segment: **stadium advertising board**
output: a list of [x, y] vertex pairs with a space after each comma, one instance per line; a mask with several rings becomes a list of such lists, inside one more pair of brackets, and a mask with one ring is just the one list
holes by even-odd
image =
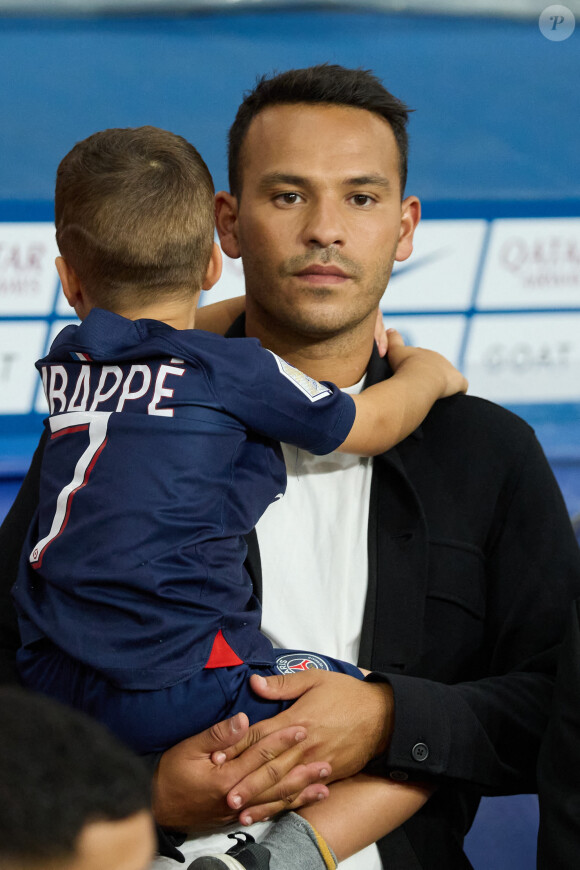
[[[580, 217], [523, 217], [423, 219], [416, 234], [414, 255], [407, 261], [395, 264], [392, 279], [381, 302], [385, 323], [399, 328], [409, 343], [432, 347], [449, 357], [467, 375], [472, 393], [509, 405], [545, 405], [548, 416], [551, 406], [563, 403], [580, 408]], [[60, 290], [54, 259], [57, 254], [53, 226], [49, 221], [0, 221], [0, 456], [22, 452], [27, 458], [39, 432], [46, 406], [34, 364], [46, 351], [57, 332], [73, 318]], [[204, 302], [243, 293], [243, 274], [240, 262], [226, 259], [223, 277]]]

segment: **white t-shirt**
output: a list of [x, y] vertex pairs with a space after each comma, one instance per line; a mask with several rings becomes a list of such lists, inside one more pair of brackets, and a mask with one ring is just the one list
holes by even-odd
[[[336, 452], [325, 456], [315, 456], [292, 446], [282, 444], [287, 467], [288, 483], [284, 497], [271, 505], [260, 520], [257, 527], [263, 577], [262, 630], [276, 646], [323, 653], [356, 664], [368, 581], [367, 529], [372, 467], [371, 459]], [[233, 842], [221, 833], [210, 837], [190, 839], [181, 848], [189, 862], [199, 855], [228, 851]], [[382, 870], [378, 849], [373, 845], [340, 864], [341, 870]], [[175, 862], [160, 857], [153, 865], [156, 870], [168, 870], [175, 867]], [[270, 822], [243, 829], [261, 839]], [[356, 395], [362, 388], [363, 380], [345, 391]], [[239, 825], [227, 830], [240, 830]]]

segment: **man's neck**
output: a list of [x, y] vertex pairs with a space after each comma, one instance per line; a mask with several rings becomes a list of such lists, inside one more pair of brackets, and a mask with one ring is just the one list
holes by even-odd
[[246, 336], [260, 339], [263, 346], [318, 381], [331, 381], [341, 388], [349, 387], [359, 382], [367, 368], [373, 345], [374, 336], [366, 334], [358, 335], [352, 332], [330, 336], [306, 336], [293, 333], [285, 327], [282, 331], [267, 326], [246, 315]]

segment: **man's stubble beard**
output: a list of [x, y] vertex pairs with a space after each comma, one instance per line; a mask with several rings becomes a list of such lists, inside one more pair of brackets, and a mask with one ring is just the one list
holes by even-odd
[[[262, 272], [257, 263], [246, 261], [245, 271], [249, 318], [253, 331], [258, 333], [264, 330], [267, 334], [307, 345], [330, 342], [334, 345], [342, 346], [345, 352], [367, 332], [365, 323], [370, 320], [374, 327], [376, 312], [391, 275], [395, 255], [379, 267], [362, 299], [358, 295], [363, 291], [356, 285], [352, 288], [357, 297], [350, 300], [333, 287], [315, 286], [305, 286], [288, 294], [284, 289], [283, 280], [288, 271], [283, 267], [280, 274], [273, 279]], [[277, 284], [276, 277], [281, 285], [281, 290], [270, 295], [262, 289]], [[304, 304], [292, 304], [292, 296], [301, 300]], [[341, 265], [334, 258], [330, 261]], [[259, 288], [257, 292], [252, 291], [254, 287]], [[320, 256], [317, 261], [323, 262]]]

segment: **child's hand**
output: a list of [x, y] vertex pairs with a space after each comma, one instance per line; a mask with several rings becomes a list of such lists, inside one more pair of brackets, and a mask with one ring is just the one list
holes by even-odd
[[380, 307], [377, 312], [374, 334], [374, 338], [379, 354], [381, 358], [386, 355], [388, 348], [387, 330], [385, 329], [382, 312], [381, 312]]
[[394, 373], [403, 365], [409, 366], [421, 366], [425, 368], [425, 377], [438, 377], [440, 381], [440, 398], [448, 397], [457, 393], [465, 393], [468, 388], [468, 381], [447, 359], [437, 352], [422, 348], [405, 346], [402, 336], [393, 328], [387, 330], [388, 342], [388, 358]]

